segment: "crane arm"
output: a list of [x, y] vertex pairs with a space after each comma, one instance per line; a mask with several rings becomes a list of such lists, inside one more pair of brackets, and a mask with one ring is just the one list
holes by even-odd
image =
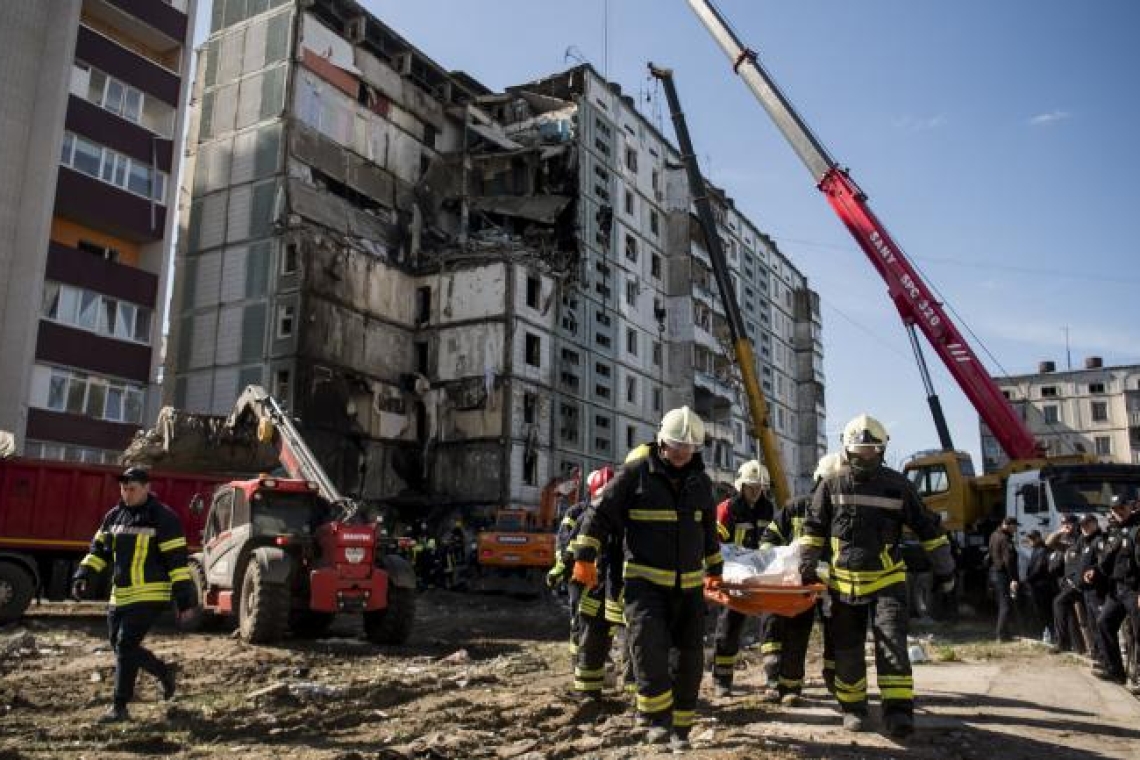
[[740, 42], [723, 17], [707, 0], [688, 0], [689, 5], [731, 61], [735, 72], [743, 79], [812, 174], [820, 190], [886, 283], [889, 294], [905, 325], [917, 325], [1009, 457], [1013, 459], [1031, 458], [1042, 454], [1038, 442], [1000, 390], [934, 295], [866, 202], [867, 197], [844, 170], [831, 158], [759, 62], [755, 53]]
[[717, 228], [707, 187], [700, 170], [670, 69], [659, 68], [649, 63], [650, 74], [661, 81], [665, 92], [691, 190], [715, 277], [726, 314], [730, 333], [750, 409], [754, 437], [759, 440], [765, 463], [769, 471], [776, 503], [782, 505], [789, 502], [791, 494], [775, 434], [771, 426], [768, 406], [757, 377], [752, 343], [748, 338], [728, 269], [726, 259]]

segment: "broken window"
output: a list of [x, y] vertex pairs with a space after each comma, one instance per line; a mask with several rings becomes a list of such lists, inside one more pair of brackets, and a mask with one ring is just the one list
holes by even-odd
[[632, 356], [637, 356], [638, 348], [638, 338], [636, 329], [632, 328], [627, 328], [627, 341], [626, 341], [628, 353]]
[[626, 448], [631, 451], [636, 445], [636, 427], [632, 425], [627, 425], [626, 432]]
[[654, 341], [652, 351], [652, 360], [654, 365], [660, 367], [662, 363], [662, 344], [658, 341]]
[[651, 276], [658, 279], [661, 279], [661, 257], [655, 253], [651, 257]]
[[415, 345], [416, 361], [416, 371], [424, 375], [428, 375], [429, 355], [429, 346], [427, 341], [416, 341]]
[[524, 468], [523, 476], [524, 484], [533, 486], [537, 485], [538, 477], [538, 457], [536, 452], [529, 451], [524, 454], [523, 464]]
[[528, 332], [525, 337], [525, 360], [528, 365], [536, 367], [541, 367], [541, 338]]
[[279, 340], [293, 336], [295, 317], [295, 306], [291, 304], [278, 305], [277, 313], [276, 328], [276, 336]]
[[663, 405], [663, 393], [661, 388], [658, 387], [653, 389], [653, 412], [661, 412]]
[[636, 306], [637, 298], [639, 291], [639, 285], [637, 281], [632, 278], [626, 281], [626, 303], [631, 306]]
[[417, 326], [426, 324], [430, 321], [431, 309], [431, 299], [432, 295], [430, 286], [423, 286], [416, 289], [416, 317], [415, 321]]
[[273, 394], [278, 399], [288, 404], [290, 396], [290, 374], [289, 370], [278, 370], [274, 376]]
[[284, 253], [282, 257], [281, 274], [286, 275], [292, 274], [296, 272], [298, 268], [299, 250], [299, 245], [296, 243], [288, 243], [285, 247]]
[[632, 192], [628, 190], [624, 191], [624, 208], [626, 214], [632, 216], [634, 213], [634, 197]]
[[653, 209], [650, 213], [650, 227], [651, 231], [654, 236], [659, 236], [659, 220], [658, 213]]
[[563, 442], [571, 443], [575, 443], [579, 440], [578, 427], [578, 408], [575, 404], [563, 403], [559, 407], [560, 427], [560, 436]]
[[626, 167], [631, 171], [636, 172], [638, 168], [637, 155], [637, 149], [632, 147], [627, 147], [626, 150], [625, 159]]
[[632, 376], [628, 376], [626, 384], [626, 401], [630, 403], [637, 403], [637, 379]]
[[94, 255], [109, 261], [118, 261], [120, 254], [117, 249], [81, 239], [76, 244], [77, 249]]
[[537, 409], [538, 399], [537, 394], [530, 392], [524, 392], [523, 397], [523, 419], [525, 424], [535, 424], [537, 417]]
[[538, 309], [539, 305], [541, 285], [538, 277], [528, 276], [526, 283], [526, 302], [527, 306], [534, 309]]
[[625, 237], [625, 255], [628, 261], [636, 263], [638, 258], [638, 250], [636, 237], [628, 233]]

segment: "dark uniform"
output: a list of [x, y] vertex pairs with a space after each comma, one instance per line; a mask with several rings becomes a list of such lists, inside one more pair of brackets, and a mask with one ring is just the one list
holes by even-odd
[[[615, 479], [606, 487], [597, 506], [588, 512], [577, 541], [576, 561], [593, 563], [612, 536], [624, 536], [625, 615], [638, 690], [636, 702], [639, 715], [652, 726], [672, 730], [677, 737], [686, 738], [695, 720], [695, 710], [702, 671], [705, 602], [702, 591], [706, 575], [720, 577], [723, 565], [717, 538], [712, 485], [698, 453], [683, 468], [674, 468], [660, 457], [656, 443], [645, 446], [646, 455], [626, 462]], [[670, 649], [676, 649], [675, 667], [670, 668]]]
[[1125, 676], [1125, 668], [1119, 645], [1118, 635], [1120, 627], [1126, 618], [1136, 619], [1137, 607], [1137, 596], [1140, 592], [1140, 567], [1136, 549], [1137, 534], [1140, 529], [1140, 512], [1133, 512], [1123, 522], [1116, 525], [1105, 543], [1106, 547], [1095, 572], [1104, 577], [1108, 588], [1106, 599], [1097, 621], [1097, 634], [1105, 678], [1123, 683]]
[[[578, 602], [579, 636], [575, 658], [574, 691], [596, 697], [600, 696], [604, 686], [605, 666], [618, 626], [624, 626], [624, 582], [622, 576], [622, 536], [616, 535], [609, 538], [597, 561], [598, 571], [601, 582], [597, 587], [582, 591]], [[631, 658], [627, 649], [623, 658], [625, 669], [625, 686], [630, 692], [635, 690]], [[582, 516], [583, 524], [587, 518], [591, 507]], [[580, 584], [571, 582], [571, 586], [581, 588]]]
[[[801, 694], [805, 669], [805, 660], [812, 626], [817, 613], [821, 621], [824, 647], [823, 656], [823, 678], [829, 689], [833, 689], [834, 677], [834, 655], [828, 620], [823, 614], [823, 602], [818, 602], [812, 608], [794, 617], [780, 619], [782, 646], [779, 655], [777, 688], [781, 697]], [[803, 524], [812, 497], [803, 497], [796, 499], [778, 512], [762, 534], [761, 545], [788, 545], [800, 539], [803, 533]]]
[[[1068, 545], [1064, 547], [1064, 560], [1059, 592], [1053, 602], [1054, 625], [1056, 636], [1054, 651], [1080, 651], [1085, 648], [1086, 637], [1082, 636], [1078, 638], [1072, 628], [1072, 609], [1075, 605], [1083, 611], [1077, 618], [1078, 626], [1084, 615], [1085, 608], [1084, 582], [1082, 577], [1085, 569], [1091, 566], [1092, 544], [1097, 535], [1087, 536], [1080, 532], [1075, 538], [1070, 538]], [[1087, 640], [1091, 647], [1091, 636]]]
[[[1104, 655], [1101, 649], [1096, 630], [1098, 620], [1105, 601], [1105, 593], [1107, 589], [1107, 579], [1103, 573], [1098, 573], [1096, 569], [1101, 562], [1106, 561], [1106, 556], [1111, 550], [1108, 534], [1099, 528], [1087, 539], [1082, 548], [1082, 568], [1081, 589], [1087, 615], [1086, 622], [1092, 644], [1091, 656], [1097, 664], [1104, 665]], [[1093, 580], [1084, 580], [1091, 570]]]
[[1057, 592], [1056, 579], [1050, 569], [1051, 550], [1042, 543], [1032, 548], [1025, 575], [1025, 581], [1027, 585], [1036, 623], [1034, 636], [1044, 630], [1049, 640], [1055, 640], [1051, 610], [1053, 600]]
[[948, 540], [922, 502], [911, 483], [899, 472], [882, 466], [865, 476], [856, 476], [849, 467], [824, 479], [816, 491], [806, 517], [803, 530], [804, 558], [801, 571], [806, 581], [814, 576], [816, 564], [830, 546], [831, 629], [835, 648], [835, 693], [843, 712], [863, 716], [867, 709], [867, 687], [864, 645], [868, 620], [873, 620], [876, 668], [884, 716], [901, 715], [909, 724], [913, 721], [913, 680], [907, 648], [907, 610], [906, 566], [900, 552], [904, 525], [912, 529], [930, 556], [936, 578], [951, 576], [954, 568]]
[[[548, 585], [554, 585], [566, 580], [573, 561], [574, 540], [578, 533], [582, 518], [589, 503], [586, 499], [572, 505], [567, 509], [560, 522], [556, 537], [556, 564], [548, 574]], [[581, 623], [579, 610], [583, 589], [580, 584], [569, 583], [567, 587], [571, 619], [570, 644], [572, 658], [576, 660], [581, 634]]]
[[[760, 544], [760, 537], [774, 516], [774, 505], [764, 493], [753, 503], [749, 503], [742, 493], [729, 500], [719, 510], [717, 526], [720, 543], [731, 543], [743, 549], [757, 549]], [[721, 690], [731, 690], [744, 626], [749, 616], [726, 607], [719, 614], [716, 630], [714, 659], [712, 671], [714, 683]], [[773, 663], [765, 668], [768, 679], [774, 681], [780, 647], [779, 619], [774, 614], [761, 615], [761, 630], [762, 634], [761, 653]]]
[[990, 536], [988, 545], [989, 567], [989, 582], [995, 594], [998, 610], [995, 635], [1000, 642], [1012, 639], [1009, 631], [1010, 619], [1013, 608], [1013, 593], [1011, 589], [1011, 583], [1019, 582], [1018, 554], [1009, 531], [1004, 522]]
[[170, 607], [172, 596], [179, 610], [193, 609], [197, 604], [197, 592], [187, 565], [187, 544], [177, 515], [150, 494], [147, 501], [138, 507], [129, 507], [122, 501], [105, 516], [76, 574], [78, 584], [88, 584], [99, 574], [110, 568], [112, 583], [108, 616], [109, 639], [116, 658], [114, 693], [114, 709], [123, 711], [133, 697], [137, 674], [140, 668], [159, 679], [167, 699], [174, 692], [172, 669], [142, 645], [143, 639], [159, 615]]

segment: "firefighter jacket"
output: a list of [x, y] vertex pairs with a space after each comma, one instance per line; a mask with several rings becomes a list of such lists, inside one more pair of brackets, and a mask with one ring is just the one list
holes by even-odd
[[1014, 546], [1012, 536], [1000, 526], [990, 536], [988, 546], [989, 567], [991, 570], [1005, 572], [1010, 581], [1019, 581], [1018, 553]]
[[1119, 595], [1140, 591], [1140, 548], [1136, 547], [1140, 531], [1140, 512], [1133, 512], [1120, 524], [1116, 550], [1110, 566], [1106, 568], [1114, 591]]
[[178, 517], [151, 494], [145, 503], [138, 507], [128, 507], [121, 501], [107, 513], [76, 573], [76, 578], [90, 578], [110, 568], [111, 582], [110, 606], [121, 608], [138, 604], [168, 605], [173, 597], [180, 611], [197, 606], [197, 592], [187, 564], [187, 543]]
[[742, 493], [720, 504], [717, 511], [717, 523], [718, 537], [722, 543], [731, 543], [743, 549], [755, 549], [759, 547], [761, 535], [773, 518], [775, 510], [773, 503], [766, 495], [762, 494], [755, 503], [749, 503]]
[[[586, 590], [579, 602], [579, 613], [595, 618], [601, 616], [608, 622], [616, 624], [624, 624], [624, 590], [621, 534], [612, 534], [607, 541], [603, 549], [597, 556], [596, 562], [603, 589]], [[574, 515], [574, 525], [568, 527], [568, 542], [564, 552], [566, 565], [573, 565], [573, 555], [577, 547], [577, 539], [581, 528], [594, 506], [590, 501], [583, 501], [567, 512]]]
[[849, 468], [824, 479], [815, 492], [804, 522], [802, 568], [808, 578], [827, 549], [831, 550], [829, 584], [843, 602], [856, 603], [869, 600], [881, 590], [906, 581], [906, 565], [901, 555], [904, 525], [912, 530], [929, 556], [935, 577], [952, 575], [954, 566], [948, 539], [938, 526], [936, 519], [925, 507], [911, 483], [901, 473], [886, 467], [881, 467], [868, 478], [856, 478]]
[[588, 505], [587, 501], [583, 500], [569, 507], [562, 518], [559, 524], [556, 537], [556, 555], [559, 564], [566, 565], [572, 564], [573, 558], [573, 540], [577, 535], [581, 519]]
[[705, 575], [720, 576], [723, 568], [717, 533], [712, 485], [699, 453], [683, 468], [674, 468], [658, 456], [656, 444], [648, 444], [645, 457], [627, 459], [616, 477], [602, 493], [600, 500], [587, 512], [578, 537], [575, 559], [594, 562], [608, 541], [623, 536], [624, 580], [640, 579], [668, 589], [698, 590], [702, 587]]
[[789, 545], [801, 537], [807, 509], [811, 502], [811, 498], [806, 496], [796, 498], [782, 509], [778, 510], [771, 522], [767, 525], [761, 536], [761, 546], [778, 546]]

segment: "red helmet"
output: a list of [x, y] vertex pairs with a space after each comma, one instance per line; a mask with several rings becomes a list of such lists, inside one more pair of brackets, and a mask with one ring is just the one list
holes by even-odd
[[605, 466], [590, 473], [587, 480], [588, 493], [591, 500], [595, 498], [606, 485], [614, 478], [615, 474], [613, 468], [609, 466]]

